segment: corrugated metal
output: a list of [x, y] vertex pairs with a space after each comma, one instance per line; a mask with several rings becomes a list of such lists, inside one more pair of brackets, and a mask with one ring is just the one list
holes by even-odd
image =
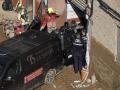
[[86, 0], [71, 0], [72, 3], [76, 6], [82, 11], [84, 11], [87, 5], [86, 4]]

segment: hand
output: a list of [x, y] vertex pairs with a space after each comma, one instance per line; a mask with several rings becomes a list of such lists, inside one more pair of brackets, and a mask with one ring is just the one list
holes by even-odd
[[44, 28], [45, 27], [41, 26], [40, 30], [41, 32]]

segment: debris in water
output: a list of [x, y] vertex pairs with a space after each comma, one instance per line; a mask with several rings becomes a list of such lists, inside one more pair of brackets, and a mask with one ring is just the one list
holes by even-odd
[[56, 86], [53, 82], [52, 85], [55, 89], [56, 87]]
[[[70, 84], [73, 88], [78, 88], [85, 87], [89, 87], [91, 83], [86, 82], [86, 83], [83, 84], [80, 80], [78, 80], [74, 81], [74, 82]], [[89, 81], [91, 81], [90, 79]]]
[[87, 83], [91, 83], [91, 79], [87, 79]]
[[92, 85], [96, 83], [96, 77], [94, 73], [91, 77], [91, 83]]
[[102, 88], [98, 88], [98, 90], [102, 90]]

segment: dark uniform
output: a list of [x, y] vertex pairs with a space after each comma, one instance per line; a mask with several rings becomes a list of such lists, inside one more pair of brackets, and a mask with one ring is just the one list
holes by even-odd
[[74, 64], [74, 69], [75, 73], [79, 72], [82, 68], [82, 63], [83, 59], [82, 61], [83, 57], [83, 46], [82, 39], [79, 34], [75, 40], [74, 39], [73, 46], [73, 50]]
[[87, 64], [86, 61], [86, 53], [87, 41], [86, 35], [82, 35], [83, 47], [83, 57], [82, 64], [84, 68]]

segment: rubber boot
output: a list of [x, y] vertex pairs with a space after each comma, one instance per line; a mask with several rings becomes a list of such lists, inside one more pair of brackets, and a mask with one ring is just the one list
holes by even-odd
[[84, 82], [86, 79], [88, 75], [88, 70], [84, 69], [83, 69], [81, 70], [80, 71], [80, 77], [82, 82]]
[[80, 77], [80, 81], [82, 81], [82, 70], [79, 71]]

